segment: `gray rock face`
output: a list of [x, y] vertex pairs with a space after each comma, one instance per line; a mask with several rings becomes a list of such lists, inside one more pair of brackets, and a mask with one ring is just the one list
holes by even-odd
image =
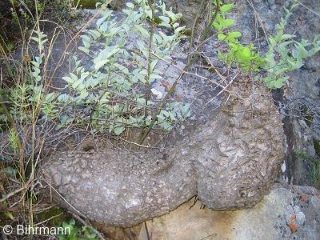
[[190, 163], [186, 161], [175, 161], [173, 164], [172, 160], [159, 162], [163, 157], [159, 155], [137, 155], [131, 152], [127, 152], [110, 148], [100, 152], [85, 153], [81, 152], [75, 153], [63, 153], [59, 156], [55, 156], [46, 171], [49, 173], [49, 177], [54, 185], [58, 187], [58, 191], [66, 198], [67, 202], [89, 218], [99, 222], [103, 222], [115, 225], [128, 226], [138, 223], [142, 220], [150, 218], [150, 214], [157, 216], [168, 212], [183, 202], [196, 194], [196, 184], [194, 171]]
[[239, 98], [234, 98], [226, 104], [220, 115], [221, 119], [217, 120], [210, 128], [204, 128], [199, 132], [197, 137], [201, 136], [197, 143], [198, 155], [196, 167], [198, 171], [198, 195], [205, 205], [213, 209], [227, 209], [247, 207], [251, 207], [262, 198], [263, 194], [267, 190], [269, 181], [275, 176], [280, 159], [283, 157], [282, 126], [274, 107], [270, 100], [270, 96], [263, 87], [255, 85], [251, 86], [249, 82], [242, 81], [233, 87], [235, 92], [237, 90], [240, 94]]
[[59, 192], [63, 204], [71, 210], [80, 212], [90, 219], [112, 225], [127, 227], [168, 212], [197, 194], [201, 201], [211, 209], [234, 209], [252, 206], [262, 199], [277, 173], [279, 165], [284, 155], [282, 126], [278, 113], [271, 100], [270, 94], [261, 85], [244, 80], [233, 86], [230, 90], [236, 96], [231, 96], [220, 112], [213, 119], [191, 131], [189, 135], [174, 143], [164, 150], [158, 151], [150, 149], [143, 152], [136, 152], [125, 149], [118, 149], [109, 144], [103, 150], [88, 152], [64, 152], [55, 154], [42, 168], [45, 180]]

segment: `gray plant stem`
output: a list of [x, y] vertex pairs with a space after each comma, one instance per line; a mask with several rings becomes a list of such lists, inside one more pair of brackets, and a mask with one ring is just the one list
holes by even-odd
[[152, 14], [152, 19], [150, 19], [151, 24], [150, 25], [150, 33], [148, 51], [148, 60], [147, 73], [147, 77], [146, 84], [148, 88], [147, 91], [145, 101], [144, 115], [145, 115], [144, 125], [145, 125], [140, 135], [139, 139], [141, 139], [143, 136], [146, 128], [148, 127], [146, 123], [147, 111], [147, 104], [151, 97], [151, 83], [150, 85], [151, 74], [152, 54], [152, 46], [154, 35], [155, 28], [154, 24], [153, 20], [154, 22], [155, 13], [154, 4], [153, 0], [148, 0], [148, 5], [150, 6]]

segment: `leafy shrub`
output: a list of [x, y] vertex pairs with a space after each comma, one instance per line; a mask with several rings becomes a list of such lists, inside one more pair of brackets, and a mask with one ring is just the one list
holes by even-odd
[[219, 58], [224, 61], [229, 65], [231, 65], [234, 63], [246, 71], [258, 71], [263, 64], [263, 60], [260, 55], [256, 52], [253, 45], [251, 44], [247, 46], [241, 44], [239, 40], [242, 36], [241, 32], [237, 31], [231, 31], [230, 28], [235, 25], [235, 20], [227, 18], [227, 14], [233, 10], [235, 6], [233, 3], [227, 4], [223, 4], [221, 0], [214, 0], [214, 4], [217, 10], [212, 26], [217, 32], [218, 39], [226, 43], [229, 49], [225, 52], [219, 52]]
[[298, 6], [298, 2], [296, 0], [289, 9], [285, 9], [286, 15], [280, 22], [276, 27], [276, 35], [269, 37], [269, 50], [264, 58], [266, 63], [264, 68], [267, 72], [267, 75], [264, 79], [264, 81], [269, 88], [274, 89], [283, 87], [289, 78], [287, 74], [292, 71], [296, 70], [302, 67], [305, 59], [311, 57], [320, 51], [320, 34], [315, 38], [313, 42], [303, 39], [301, 41], [297, 41], [295, 35], [287, 34], [285, 32], [285, 28], [291, 15], [294, 8]]
[[[158, 68], [161, 58], [170, 61], [170, 56], [177, 45], [183, 37], [184, 27], [180, 27], [177, 21], [182, 16], [166, 9], [164, 4], [158, 4], [154, 7], [149, 6], [146, 0], [137, 0], [134, 4], [129, 2], [123, 12], [124, 16], [116, 18], [111, 10], [102, 5], [101, 10], [102, 17], [97, 20], [95, 28], [87, 31], [82, 37], [82, 46], [78, 48], [88, 56], [84, 61], [78, 56], [74, 56], [75, 68], [73, 72], [63, 78], [67, 82], [66, 91], [62, 93], [50, 93], [46, 98], [44, 111], [48, 118], [56, 118], [55, 113], [59, 112], [60, 126], [66, 126], [72, 123], [83, 126], [89, 124], [97, 131], [103, 132], [107, 130], [117, 135], [121, 134], [128, 127], [144, 127], [149, 125], [154, 117], [158, 118], [154, 127], [170, 130], [175, 122], [183, 119], [189, 115], [188, 105], [176, 102], [166, 104], [157, 116], [154, 116], [159, 102], [152, 96], [151, 87], [152, 82], [162, 78], [162, 73]], [[154, 22], [155, 14], [162, 21], [156, 26]], [[38, 67], [33, 63], [34, 69]], [[34, 74], [39, 73], [35, 69]]]
[[283, 87], [289, 78], [287, 74], [302, 67], [305, 59], [314, 55], [320, 51], [320, 34], [311, 42], [304, 39], [297, 41], [295, 35], [287, 34], [285, 32], [285, 28], [294, 8], [298, 6], [298, 1], [294, 1], [290, 8], [285, 10], [286, 15], [285, 16], [276, 27], [276, 34], [272, 36], [268, 39], [269, 49], [265, 56], [261, 56], [258, 52], [256, 52], [252, 44], [246, 46], [240, 43], [239, 40], [242, 35], [240, 31], [231, 31], [230, 28], [235, 25], [235, 20], [227, 18], [227, 14], [231, 12], [235, 6], [233, 3], [225, 4], [220, 0], [214, 0], [214, 4], [217, 10], [212, 26], [217, 32], [218, 39], [227, 44], [228, 48], [227, 52], [219, 52], [219, 58], [221, 59], [229, 65], [235, 63], [246, 72], [250, 72], [262, 70], [266, 70], [266, 76], [262, 78], [268, 88], [274, 89]]

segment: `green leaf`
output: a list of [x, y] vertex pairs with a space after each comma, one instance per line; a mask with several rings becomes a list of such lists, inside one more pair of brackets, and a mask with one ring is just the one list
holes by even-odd
[[138, 40], [136, 43], [137, 47], [141, 52], [145, 58], [148, 58], [149, 57], [148, 48], [147, 48], [145, 43], [142, 41]]
[[113, 66], [117, 68], [123, 73], [126, 75], [129, 75], [129, 69], [126, 67], [120, 64], [116, 63], [113, 65]]
[[234, 8], [235, 5], [232, 3], [228, 4], [224, 4], [220, 7], [220, 11], [224, 13], [226, 13], [231, 12]]
[[183, 27], [179, 27], [175, 28], [175, 34], [177, 34], [183, 32], [186, 28], [184, 25]]
[[71, 83], [72, 81], [72, 79], [70, 77], [66, 76], [61, 78], [67, 82], [67, 83]]
[[135, 29], [145, 38], [149, 38], [149, 31], [144, 28], [143, 26], [139, 25], [135, 25]]
[[163, 77], [157, 74], [152, 73], [150, 76], [150, 80], [152, 81], [158, 79], [162, 79]]
[[225, 34], [221, 33], [219, 33], [218, 36], [218, 40], [223, 41], [225, 41], [227, 36]]
[[224, 29], [228, 28], [234, 25], [235, 24], [235, 20], [231, 19], [225, 19], [221, 24], [223, 26], [223, 30]]
[[164, 24], [162, 25], [166, 26], [169, 26], [170, 28], [170, 18], [165, 16], [159, 16], [159, 18], [161, 21], [160, 25]]
[[290, 40], [296, 37], [296, 35], [288, 34], [284, 34], [280, 36], [282, 37], [281, 38], [280, 37], [281, 41], [285, 41], [290, 39]]
[[133, 9], [134, 9], [134, 4], [130, 2], [129, 2], [125, 4], [128, 6], [126, 7]]
[[89, 33], [93, 39], [93, 40], [97, 40], [100, 36], [101, 38], [101, 34], [98, 30], [94, 30], [92, 29], [88, 31], [88, 35]]
[[111, 60], [109, 59], [118, 52], [121, 50], [116, 46], [111, 46], [113, 47], [107, 47], [99, 53], [97, 57], [93, 60], [94, 64], [94, 66], [95, 70], [99, 70], [102, 67]]
[[58, 97], [58, 101], [63, 102], [67, 102], [69, 99], [70, 98], [68, 94], [62, 94]]
[[47, 102], [52, 102], [55, 98], [56, 97], [56, 93], [55, 92], [51, 92], [51, 93], [46, 94], [45, 99], [46, 102], [49, 103]]
[[241, 50], [237, 53], [239, 53], [239, 57], [243, 59], [244, 60], [250, 60], [252, 55], [252, 51], [247, 47], [243, 47], [245, 48], [241, 48]]
[[151, 69], [151, 72], [153, 72], [156, 66], [159, 61], [160, 60], [155, 59], [157, 60], [153, 60], [151, 63], [150, 69], [151, 67], [150, 71]]
[[235, 31], [233, 32], [228, 33], [226, 40], [234, 42], [235, 41], [242, 36], [241, 32]]
[[115, 127], [113, 130], [114, 134], [117, 135], [121, 135], [125, 130], [125, 128], [121, 126], [122, 127]]
[[234, 25], [235, 24], [235, 20], [231, 19], [227, 19], [220, 15], [217, 15], [215, 20], [212, 25], [218, 32], [220, 32]]
[[85, 47], [79, 46], [78, 49], [89, 55], [90, 51], [89, 49]]
[[99, 28], [106, 20], [108, 17], [109, 16], [104, 16], [100, 18], [96, 21], [96, 26]]

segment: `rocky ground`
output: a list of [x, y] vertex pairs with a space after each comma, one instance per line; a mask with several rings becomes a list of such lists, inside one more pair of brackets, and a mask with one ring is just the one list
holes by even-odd
[[110, 239], [119, 240], [131, 239], [144, 240], [152, 239], [157, 240], [175, 240], [179, 239], [188, 240], [261, 240], [298, 240], [302, 239], [311, 240], [318, 240], [320, 237], [320, 193], [317, 189], [307, 186], [291, 186], [280, 184], [275, 184], [268, 195], [261, 202], [251, 209], [232, 211], [213, 211], [204, 207], [201, 203], [193, 198], [168, 214], [158, 217], [129, 229], [121, 230], [114, 228], [109, 228], [100, 226], [100, 228]]
[[[320, 192], [311, 187], [291, 186], [284, 187], [280, 185], [276, 185], [268, 195], [261, 202], [251, 209], [234, 211], [212, 211], [208, 209], [201, 209], [201, 202], [194, 203], [192, 200], [184, 204], [174, 211], [167, 215], [152, 220], [147, 222], [150, 239], [164, 239], [169, 240], [173, 239], [196, 240], [206, 239], [207, 240], [230, 240], [234, 239], [241, 240], [253, 240], [257, 239], [266, 240], [271, 239], [275, 240], [286, 239], [302, 239], [315, 240], [320, 239]], [[143, 226], [138, 239], [147, 240], [145, 228]]]

